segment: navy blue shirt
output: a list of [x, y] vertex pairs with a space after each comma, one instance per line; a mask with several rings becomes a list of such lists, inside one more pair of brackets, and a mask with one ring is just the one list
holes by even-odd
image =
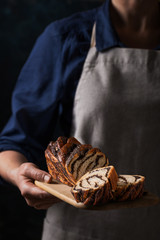
[[20, 74], [12, 98], [12, 115], [5, 127], [0, 136], [0, 151], [7, 150], [14, 150], [20, 152], [26, 156], [29, 161], [33, 161], [42, 168], [44, 161], [44, 151], [49, 141], [54, 140], [54, 136], [57, 125], [57, 121], [59, 122], [62, 130], [62, 134], [68, 136], [69, 134], [72, 121], [72, 115], [73, 103], [76, 89], [90, 45], [91, 35], [94, 22], [96, 22], [96, 45], [98, 52], [115, 46], [124, 47], [123, 43], [120, 42], [112, 25], [109, 14], [109, 6], [110, 0], [107, 0], [101, 7], [85, 12], [75, 14], [68, 18], [51, 23], [45, 30], [37, 40], [33, 49]]

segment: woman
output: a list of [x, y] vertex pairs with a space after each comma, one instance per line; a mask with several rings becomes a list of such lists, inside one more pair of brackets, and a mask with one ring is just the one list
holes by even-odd
[[39, 169], [45, 161], [43, 155], [44, 150], [51, 138], [58, 118], [62, 121], [64, 135], [73, 135], [81, 141], [100, 148], [108, 157], [111, 164], [115, 165], [117, 173], [141, 174], [146, 176], [146, 189], [160, 195], [159, 181], [160, 133], [160, 96], [159, 92], [160, 86], [159, 78], [160, 74], [160, 14], [158, 0], [117, 0], [107, 0], [102, 7], [83, 13], [78, 14], [50, 25], [38, 40], [30, 56], [21, 73], [13, 95], [13, 114], [1, 135], [0, 175], [6, 180], [16, 185], [20, 190], [29, 205], [38, 209], [49, 208], [44, 224], [43, 240], [76, 239], [80, 240], [99, 239], [151, 239], [156, 240], [160, 234], [160, 206], [147, 208], [106, 211], [84, 211], [70, 206], [62, 202], [56, 203], [57, 199], [41, 190], [34, 185], [34, 180], [50, 182], [52, 177], [43, 170]]

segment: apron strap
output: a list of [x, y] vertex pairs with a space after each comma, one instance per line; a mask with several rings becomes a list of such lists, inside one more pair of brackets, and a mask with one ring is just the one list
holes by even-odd
[[92, 31], [91, 40], [90, 46], [91, 48], [96, 46], [96, 23], [94, 23]]

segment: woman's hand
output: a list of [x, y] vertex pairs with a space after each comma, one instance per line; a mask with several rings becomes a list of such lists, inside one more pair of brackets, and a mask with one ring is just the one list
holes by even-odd
[[37, 209], [46, 209], [48, 208], [55, 203], [59, 201], [57, 198], [35, 186], [34, 181], [36, 180], [49, 183], [51, 180], [51, 175], [48, 173], [39, 169], [36, 165], [27, 161], [26, 157], [22, 154], [18, 152], [10, 150], [6, 151], [4, 151], [0, 153], [0, 176], [6, 180], [7, 181], [17, 186], [19, 189], [22, 195], [25, 199], [28, 205]]
[[52, 195], [42, 190], [35, 185], [34, 182], [36, 180], [49, 183], [52, 179], [50, 174], [44, 171], [39, 169], [36, 165], [32, 163], [27, 162], [22, 164], [21, 164], [19, 168], [17, 170], [17, 185], [22, 195], [25, 199], [28, 205], [37, 209], [46, 209], [48, 208], [55, 203], [61, 201]]

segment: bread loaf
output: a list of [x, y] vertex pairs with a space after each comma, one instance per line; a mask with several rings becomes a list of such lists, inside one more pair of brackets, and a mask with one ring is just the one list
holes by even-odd
[[119, 175], [117, 185], [116, 191], [112, 194], [114, 194], [114, 200], [119, 201], [133, 200], [137, 198], [140, 198], [143, 194], [144, 189], [144, 185], [145, 177], [138, 175]]
[[114, 167], [113, 166], [109, 166], [107, 167], [106, 167], [95, 169], [86, 173], [85, 175], [80, 178], [74, 186], [71, 191], [74, 197], [77, 202], [82, 202], [86, 205], [92, 205], [103, 204], [113, 199], [113, 191], [115, 191], [117, 184], [118, 176]]
[[98, 148], [93, 148], [91, 145], [87, 144], [82, 144], [73, 137], [69, 138], [64, 137], [60, 137], [54, 142], [50, 142], [45, 152], [45, 154], [48, 170], [51, 175], [54, 179], [59, 181], [70, 186], [72, 186], [87, 172], [96, 168], [103, 167], [108, 165], [108, 160], [105, 155], [105, 154], [101, 152]]
[[66, 184], [72, 187], [71, 191], [74, 197], [77, 202], [82, 202], [86, 205], [93, 205], [102, 204], [112, 200], [118, 201], [133, 200], [142, 196], [144, 187], [144, 183], [145, 177], [138, 175], [117, 175], [115, 168], [112, 166], [108, 166], [109, 163], [107, 157], [98, 148], [94, 148], [88, 144], [81, 144], [78, 140], [73, 137], [68, 138], [66, 137], [60, 137], [54, 142], [50, 142], [45, 152], [46, 161], [49, 172], [53, 178], [64, 184]]

